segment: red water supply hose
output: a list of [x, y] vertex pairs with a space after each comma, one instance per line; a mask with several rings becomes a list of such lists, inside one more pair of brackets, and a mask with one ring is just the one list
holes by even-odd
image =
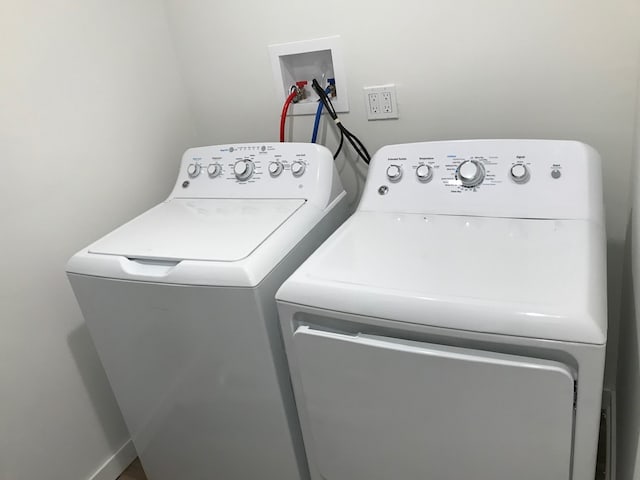
[[298, 94], [296, 90], [293, 90], [289, 95], [285, 101], [283, 107], [281, 116], [280, 127], [280, 142], [285, 142], [285, 125], [287, 113], [290, 105], [293, 100]]

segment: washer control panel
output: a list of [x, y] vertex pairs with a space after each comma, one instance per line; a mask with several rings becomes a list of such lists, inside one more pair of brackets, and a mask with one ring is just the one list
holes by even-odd
[[366, 185], [359, 209], [419, 213], [495, 216], [521, 218], [588, 218], [602, 214], [602, 194], [600, 158], [595, 150], [581, 142], [548, 140], [470, 140], [466, 141], [429, 142], [385, 146], [376, 153], [371, 163]]
[[178, 198], [308, 198], [324, 195], [328, 196], [337, 189], [336, 182], [342, 190], [330, 151], [321, 145], [297, 143], [253, 143], [245, 144], [211, 146], [188, 149], [183, 155], [178, 179], [171, 196]]

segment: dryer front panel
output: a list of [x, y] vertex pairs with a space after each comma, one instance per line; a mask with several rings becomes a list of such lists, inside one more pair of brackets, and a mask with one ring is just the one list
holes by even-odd
[[418, 478], [444, 480], [472, 479], [477, 480], [566, 480], [570, 478], [574, 412], [574, 372], [559, 362], [363, 334], [351, 335], [299, 326], [292, 337], [298, 374], [301, 387], [297, 400], [307, 422], [305, 443], [322, 476], [327, 480], [413, 480]]

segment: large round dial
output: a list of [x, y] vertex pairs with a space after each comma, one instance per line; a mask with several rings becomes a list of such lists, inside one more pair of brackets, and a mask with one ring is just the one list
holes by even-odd
[[237, 161], [234, 165], [234, 174], [238, 180], [245, 180], [249, 179], [252, 175], [254, 170], [254, 163], [250, 160], [241, 160]]
[[432, 177], [433, 174], [432, 169], [429, 165], [426, 165], [422, 164], [424, 165], [419, 165], [416, 169], [416, 175], [419, 181], [425, 183], [430, 181]]
[[291, 165], [291, 170], [292, 174], [296, 177], [299, 177], [303, 175], [305, 171], [306, 166], [304, 162], [300, 161], [294, 161]]
[[511, 167], [510, 172], [511, 179], [515, 182], [519, 184], [523, 184], [527, 182], [530, 178], [530, 174], [528, 168], [523, 164], [516, 164]]
[[399, 165], [393, 164], [392, 164], [387, 167], [386, 173], [389, 180], [393, 182], [396, 182], [400, 180], [402, 176], [402, 169]]
[[199, 164], [190, 164], [187, 168], [187, 172], [189, 176], [189, 177], [194, 178], [198, 176], [200, 174], [201, 168]]
[[474, 187], [481, 184], [484, 179], [485, 173], [484, 167], [480, 162], [473, 160], [466, 160], [459, 165], [457, 172], [457, 176], [463, 186], [468, 187]]

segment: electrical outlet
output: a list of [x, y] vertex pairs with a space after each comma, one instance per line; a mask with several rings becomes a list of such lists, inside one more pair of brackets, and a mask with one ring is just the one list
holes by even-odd
[[380, 94], [381, 99], [382, 111], [382, 112], [387, 114], [392, 113], [393, 109], [393, 106], [391, 97], [392, 97], [390, 92], [386, 91], [385, 91]]
[[395, 84], [392, 84], [378, 86], [364, 87], [365, 99], [365, 104], [367, 112], [367, 120], [375, 120], [397, 118], [399, 117], [397, 104]]
[[380, 112], [380, 94], [376, 92], [373, 92], [368, 94], [368, 111], [372, 114], [379, 114]]

